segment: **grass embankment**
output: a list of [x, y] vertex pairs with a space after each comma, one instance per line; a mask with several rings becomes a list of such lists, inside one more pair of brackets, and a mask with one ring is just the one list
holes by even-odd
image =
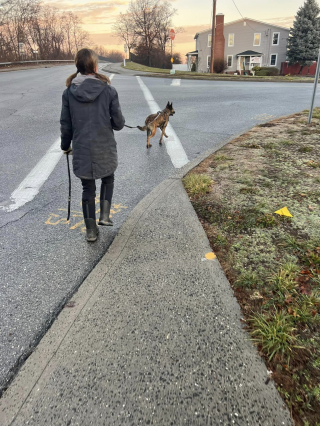
[[[212, 246], [234, 290], [235, 295], [240, 303], [248, 330], [259, 351], [264, 358], [279, 391], [288, 406], [297, 425], [320, 425], [320, 199], [320, 143], [320, 109], [316, 109], [311, 127], [307, 125], [307, 113], [303, 112], [256, 127], [227, 145], [204, 161], [184, 179], [185, 187]], [[280, 216], [274, 213], [286, 206], [293, 217]]]
[[[181, 71], [176, 71], [175, 76], [182, 78], [193, 79], [218, 80], [224, 80], [247, 81], [253, 81], [288, 82], [312, 82], [315, 80], [310, 77], [300, 76], [302, 77], [294, 76], [241, 76], [226, 74], [219, 74], [201, 73]], [[131, 70], [151, 73], [160, 74], [170, 75], [170, 69], [163, 69], [159, 68], [149, 67], [143, 65], [128, 61], [125, 68]]]

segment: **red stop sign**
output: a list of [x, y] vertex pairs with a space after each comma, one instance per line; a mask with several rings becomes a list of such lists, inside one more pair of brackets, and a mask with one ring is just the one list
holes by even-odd
[[170, 35], [170, 39], [173, 40], [175, 39], [175, 31], [172, 29], [171, 28], [169, 35]]

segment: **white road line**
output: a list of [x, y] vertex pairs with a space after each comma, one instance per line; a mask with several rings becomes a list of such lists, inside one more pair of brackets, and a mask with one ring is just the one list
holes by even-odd
[[172, 86], [180, 86], [181, 84], [181, 79], [173, 79], [171, 85]]
[[62, 156], [62, 152], [60, 147], [61, 139], [59, 138], [49, 149], [43, 157], [12, 194], [10, 198], [12, 202], [9, 206], [0, 206], [1, 209], [10, 212], [14, 211], [33, 199], [38, 194], [40, 189], [54, 169]]
[[[168, 139], [164, 139], [165, 145], [168, 153], [175, 168], [181, 168], [189, 162], [188, 158], [178, 137], [175, 132], [170, 123], [169, 123], [166, 130], [166, 134], [168, 135]], [[156, 113], [161, 110], [158, 105], [154, 99], [151, 93], [147, 87], [139, 76], [136, 77], [143, 92], [146, 100], [152, 113]]]
[[110, 81], [112, 81], [112, 80], [115, 75], [116, 74], [111, 74], [109, 78]]

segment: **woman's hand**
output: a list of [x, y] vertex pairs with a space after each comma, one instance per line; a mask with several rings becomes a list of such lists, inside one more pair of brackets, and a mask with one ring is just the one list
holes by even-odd
[[72, 148], [70, 147], [67, 151], [63, 151], [63, 153], [66, 155], [70, 155], [68, 154], [72, 155]]

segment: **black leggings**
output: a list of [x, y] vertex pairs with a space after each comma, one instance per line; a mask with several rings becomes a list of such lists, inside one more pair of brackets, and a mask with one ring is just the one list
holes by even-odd
[[[106, 177], [102, 178], [101, 191], [100, 196], [102, 200], [107, 200], [111, 204], [113, 193], [114, 178], [114, 174], [113, 174]], [[83, 188], [82, 199], [83, 202], [88, 202], [94, 200], [96, 196], [96, 185], [95, 180], [87, 179], [81, 179], [82, 184]]]

